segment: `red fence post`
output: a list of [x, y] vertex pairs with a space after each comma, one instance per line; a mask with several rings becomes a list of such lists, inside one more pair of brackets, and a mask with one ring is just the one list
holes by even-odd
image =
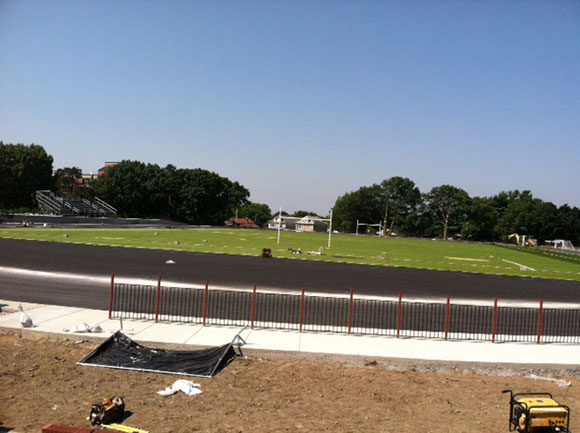
[[206, 280], [205, 291], [204, 303], [203, 318], [203, 326], [207, 325], [206, 324], [207, 310], [208, 306], [208, 302], [209, 290], [208, 291], [209, 284], [209, 280]]
[[350, 336], [351, 332], [353, 317], [353, 311], [354, 305], [353, 301], [354, 291], [351, 287], [350, 298], [349, 318], [348, 329], [348, 333]]
[[543, 299], [541, 299], [540, 302], [539, 314], [538, 319], [538, 329], [537, 344], [540, 344], [541, 340], [542, 329], [543, 323]]
[[449, 325], [450, 319], [450, 295], [448, 295], [447, 298], [446, 318], [445, 321], [445, 340], [448, 340]]
[[158, 279], [157, 288], [157, 296], [156, 305], [155, 322], [158, 323], [159, 313], [160, 309], [161, 293], [161, 275]]
[[251, 316], [251, 329], [254, 329], [254, 325], [256, 309], [256, 300], [257, 295], [256, 294], [257, 285], [258, 284], [254, 283], [253, 290], [252, 313]]
[[300, 317], [300, 332], [302, 332], [303, 324], [304, 309], [305, 301], [305, 288], [303, 285], [302, 290], [301, 304]]
[[397, 338], [399, 338], [400, 334], [401, 327], [402, 321], [402, 296], [403, 296], [402, 292], [399, 292], [398, 308], [397, 323]]
[[109, 319], [111, 319], [112, 315], [113, 304], [114, 292], [114, 279], [115, 275], [114, 272], [111, 276], [110, 291], [109, 313]]
[[494, 312], [492, 330], [492, 343], [494, 343], [497, 329], [498, 311], [498, 298], [496, 297], [494, 301]]

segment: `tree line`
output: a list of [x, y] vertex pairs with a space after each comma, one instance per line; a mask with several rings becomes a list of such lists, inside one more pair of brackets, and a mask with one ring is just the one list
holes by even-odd
[[32, 210], [36, 190], [43, 189], [50, 189], [53, 184], [53, 157], [48, 155], [43, 147], [38, 145], [5, 144], [0, 140], [0, 209], [5, 211], [18, 210]]
[[576, 244], [580, 243], [580, 209], [566, 204], [558, 207], [552, 203], [534, 197], [530, 191], [504, 191], [490, 197], [472, 197], [463, 189], [450, 185], [443, 185], [432, 188], [429, 192], [422, 193], [412, 180], [397, 176], [369, 186], [364, 186], [355, 191], [344, 194], [336, 200], [333, 210], [333, 226], [344, 232], [356, 232], [356, 222], [380, 224], [385, 233], [394, 233], [407, 236], [448, 238], [453, 237], [465, 240], [482, 241], [505, 241], [510, 234], [515, 233], [532, 236], [541, 241], [556, 239], [567, 239]]
[[178, 169], [172, 165], [161, 167], [155, 164], [127, 160], [107, 169], [105, 174], [78, 188], [82, 172], [79, 167], [64, 167], [53, 171], [53, 158], [40, 145], [6, 144], [0, 141], [0, 209], [4, 211], [30, 211], [36, 209], [35, 190], [51, 190], [66, 198], [86, 198], [99, 197], [115, 207], [121, 217], [164, 218], [194, 224], [221, 225], [239, 210], [240, 216], [257, 217], [259, 222], [268, 220], [271, 212], [267, 205], [250, 202], [248, 189], [237, 182], [204, 169]]
[[[86, 198], [99, 197], [117, 208], [119, 215], [125, 217], [162, 218], [194, 224], [222, 225], [229, 218], [235, 215], [252, 219], [262, 226], [272, 217], [272, 211], [265, 203], [251, 203], [249, 190], [237, 182], [205, 169], [179, 169], [172, 165], [163, 166], [135, 161], [123, 161], [107, 170], [106, 174], [78, 189], [82, 171], [77, 167], [66, 167], [53, 170], [53, 157], [40, 145], [6, 144], [0, 141], [0, 211], [36, 211], [35, 190], [49, 189], [66, 198], [82, 197]], [[380, 224], [385, 233], [395, 233], [406, 236], [455, 238], [478, 241], [505, 241], [509, 234], [516, 233], [534, 236], [540, 241], [554, 239], [569, 239], [575, 244], [580, 244], [580, 209], [566, 205], [558, 206], [534, 197], [530, 191], [504, 191], [490, 197], [471, 197], [463, 189], [450, 185], [438, 186], [423, 194], [411, 179], [396, 176], [338, 197], [333, 208], [333, 228], [345, 232], [356, 232], [358, 222]], [[314, 213], [300, 210], [293, 215], [302, 216]]]

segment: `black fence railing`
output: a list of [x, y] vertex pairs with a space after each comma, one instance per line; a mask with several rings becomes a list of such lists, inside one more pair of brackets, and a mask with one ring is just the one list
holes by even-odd
[[205, 288], [162, 287], [160, 279], [158, 285], [116, 284], [112, 278], [109, 316], [113, 319], [123, 318], [128, 319], [189, 323], [208, 325], [241, 326], [255, 328], [373, 335], [501, 342], [558, 343], [580, 344], [580, 309], [545, 309], [541, 300], [537, 308], [498, 306], [497, 298], [492, 306], [453, 304], [448, 296], [446, 303], [405, 302], [400, 293], [399, 300], [357, 299], [352, 291], [350, 297], [337, 297], [303, 294], [289, 294], [254, 291], [210, 290], [207, 283]]

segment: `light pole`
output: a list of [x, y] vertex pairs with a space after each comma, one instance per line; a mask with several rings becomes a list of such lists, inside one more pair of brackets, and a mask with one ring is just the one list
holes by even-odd
[[281, 224], [281, 217], [282, 207], [280, 207], [279, 212], [278, 232], [277, 235], [277, 244], [281, 243], [280, 242]]
[[331, 208], [330, 213], [330, 218], [329, 231], [328, 248], [329, 249], [331, 248], [332, 232], [332, 221], [333, 211]]

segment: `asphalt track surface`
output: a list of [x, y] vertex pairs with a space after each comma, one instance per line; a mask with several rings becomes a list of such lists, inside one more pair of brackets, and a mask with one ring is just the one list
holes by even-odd
[[[34, 302], [87, 308], [108, 309], [109, 285], [105, 279], [114, 273], [117, 277], [147, 279], [155, 282], [160, 275], [164, 281], [201, 285], [208, 279], [211, 285], [227, 287], [251, 289], [255, 281], [259, 289], [298, 291], [304, 286], [308, 292], [347, 294], [353, 288], [356, 295], [395, 297], [402, 291], [406, 299], [445, 299], [448, 294], [455, 300], [479, 300], [492, 301], [496, 296], [501, 300], [539, 301], [566, 303], [580, 303], [580, 282], [429, 270], [323, 262], [292, 259], [266, 259], [258, 257], [116, 247], [97, 246], [5, 239], [0, 239], [0, 267], [93, 276], [99, 278], [44, 278], [40, 276], [0, 272], [0, 299], [25, 302]], [[166, 260], [173, 260], [175, 264], [167, 265]]]

